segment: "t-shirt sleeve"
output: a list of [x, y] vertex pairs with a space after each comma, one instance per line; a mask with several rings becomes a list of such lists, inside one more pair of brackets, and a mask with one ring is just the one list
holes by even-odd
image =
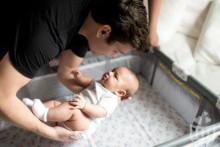
[[118, 105], [118, 98], [115, 96], [112, 97], [111, 95], [104, 95], [102, 99], [100, 100], [98, 104], [103, 107], [106, 111], [107, 113], [106, 117], [107, 117], [114, 112], [115, 109]]
[[71, 41], [67, 47], [67, 49], [71, 49], [73, 53], [82, 58], [85, 57], [86, 53], [89, 49], [88, 40], [82, 35], [78, 34], [74, 36]]

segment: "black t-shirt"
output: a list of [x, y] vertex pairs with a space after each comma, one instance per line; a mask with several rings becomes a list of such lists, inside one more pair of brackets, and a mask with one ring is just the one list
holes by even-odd
[[28, 5], [17, 8], [18, 14], [10, 15], [11, 18], [8, 19], [9, 15], [1, 17], [8, 21], [2, 24], [0, 30], [2, 34], [0, 38], [0, 49], [9, 49], [9, 56], [12, 63], [15, 68], [21, 73], [29, 78], [33, 78], [37, 72], [40, 68], [62, 52], [62, 51], [66, 49], [71, 49], [77, 56], [84, 57], [86, 52], [89, 48], [87, 39], [83, 36], [78, 34], [79, 29], [87, 16], [89, 12], [89, 0], [30, 0]]

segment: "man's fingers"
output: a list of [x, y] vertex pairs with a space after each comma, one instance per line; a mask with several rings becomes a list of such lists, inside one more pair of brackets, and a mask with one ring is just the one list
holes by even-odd
[[70, 131], [69, 134], [69, 138], [65, 140], [67, 141], [65, 142], [73, 142], [80, 138], [80, 137], [77, 136], [79, 135], [84, 131]]

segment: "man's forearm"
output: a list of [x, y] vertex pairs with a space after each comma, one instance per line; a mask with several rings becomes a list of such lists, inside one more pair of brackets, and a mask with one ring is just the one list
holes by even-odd
[[[32, 113], [16, 96], [17, 91], [27, 83], [31, 80], [30, 79], [20, 74], [12, 65], [10, 61], [8, 53], [7, 53], [1, 61], [0, 64], [0, 116], [5, 118], [7, 120], [13, 124], [17, 126], [31, 131], [44, 136], [54, 136], [53, 131], [52, 133], [53, 128], [48, 126], [44, 124], [35, 117]], [[51, 128], [51, 131], [47, 131], [50, 130]]]
[[158, 23], [158, 18], [160, 10], [161, 0], [148, 0], [149, 10], [149, 18], [150, 26], [150, 30], [155, 30], [156, 32], [156, 28]]
[[36, 118], [32, 113], [19, 99], [15, 97], [16, 98], [2, 98], [0, 99], [1, 101], [0, 105], [1, 115], [2, 116], [7, 120], [17, 126], [31, 131], [48, 138], [48, 136], [53, 136], [50, 134], [54, 133], [51, 131], [54, 130], [50, 127], [46, 125]]

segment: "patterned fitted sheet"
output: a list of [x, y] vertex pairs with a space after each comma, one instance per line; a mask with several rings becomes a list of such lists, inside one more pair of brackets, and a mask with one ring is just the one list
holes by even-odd
[[0, 146], [11, 147], [61, 147], [59, 146], [68, 147], [134, 147], [151, 147], [181, 136], [189, 133], [189, 125], [164, 101], [162, 97], [156, 94], [152, 88], [141, 75], [137, 75], [140, 81], [140, 86], [138, 91], [136, 95], [129, 101], [122, 102], [120, 105], [112, 115], [102, 122], [101, 126], [97, 130], [92, 136], [91, 138], [84, 140], [78, 140], [73, 143], [62, 143], [50, 140], [37, 135], [33, 133], [13, 126], [7, 129], [0, 132]]

